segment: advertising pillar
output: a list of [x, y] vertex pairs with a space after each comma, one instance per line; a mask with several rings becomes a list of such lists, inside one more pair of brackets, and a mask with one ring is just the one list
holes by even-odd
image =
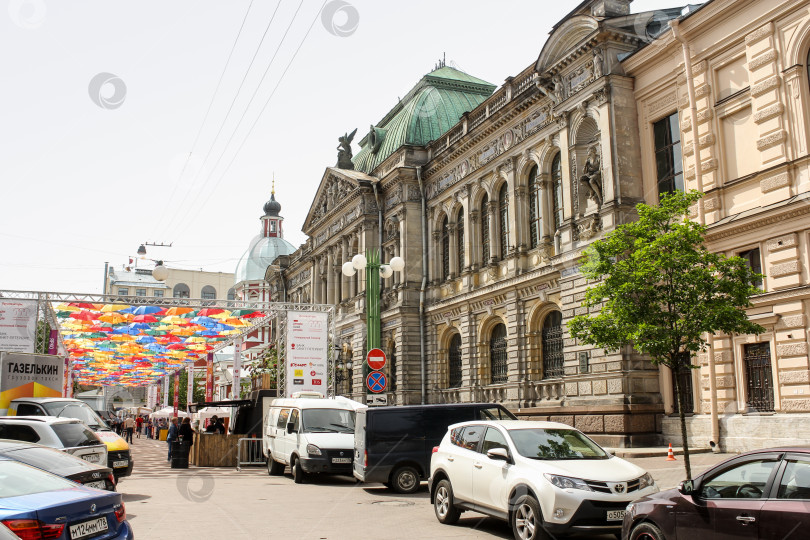
[[180, 378], [179, 370], [174, 372], [173, 411], [173, 417], [176, 418], [178, 417], [179, 402], [179, 398]]
[[327, 396], [327, 379], [328, 314], [313, 312], [296, 312], [288, 311], [287, 315], [286, 344], [285, 359], [286, 363], [285, 396], [291, 398], [293, 393], [303, 392], [317, 392]]
[[214, 355], [213, 353], [207, 353], [206, 371], [205, 394], [205, 401], [209, 402], [213, 401], [213, 387], [214, 379], [213, 375], [214, 367], [213, 365]]

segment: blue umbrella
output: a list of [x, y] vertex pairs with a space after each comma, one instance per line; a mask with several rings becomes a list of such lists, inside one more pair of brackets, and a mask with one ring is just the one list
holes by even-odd
[[127, 326], [131, 330], [135, 330], [135, 333], [130, 335], [135, 335], [139, 333], [139, 330], [144, 330], [151, 329], [151, 326], [147, 323], [133, 323]]
[[145, 348], [152, 351], [159, 353], [164, 353], [168, 350], [164, 346], [157, 343], [151, 343], [147, 345], [146, 344]]
[[202, 316], [198, 316], [191, 319], [191, 323], [206, 326], [213, 326], [219, 323], [218, 321], [212, 318]]
[[195, 332], [195, 336], [206, 337], [215, 337], [219, 334], [217, 332], [212, 330], [213, 329], [208, 329], [204, 330]]
[[147, 344], [154, 343], [157, 341], [154, 337], [147, 335], [143, 336], [140, 336], [136, 339], [136, 343], [141, 344]]
[[230, 330], [231, 330], [235, 327], [225, 324], [219, 323], [214, 326], [210, 329], [216, 332], [220, 332]]
[[133, 309], [132, 314], [137, 315], [150, 315], [162, 311], [162, 308], [155, 306], [140, 306]]

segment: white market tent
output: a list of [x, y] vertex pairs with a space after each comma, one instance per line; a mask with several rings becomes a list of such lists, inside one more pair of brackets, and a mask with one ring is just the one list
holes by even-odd
[[[173, 417], [174, 413], [173, 407], [167, 407], [162, 409], [161, 409], [154, 412], [149, 415], [149, 418], [154, 419], [164, 418], [169, 419]], [[178, 417], [182, 417], [181, 418], [189, 416], [188, 413], [178, 409]]]

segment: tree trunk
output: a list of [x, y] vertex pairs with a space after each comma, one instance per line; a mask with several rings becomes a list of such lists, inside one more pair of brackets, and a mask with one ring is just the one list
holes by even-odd
[[686, 426], [684, 409], [683, 396], [680, 387], [679, 375], [681, 370], [684, 368], [676, 361], [673, 373], [680, 423], [682, 439], [682, 443], [685, 471], [687, 480], [691, 480], [691, 469], [689, 453], [687, 429]]

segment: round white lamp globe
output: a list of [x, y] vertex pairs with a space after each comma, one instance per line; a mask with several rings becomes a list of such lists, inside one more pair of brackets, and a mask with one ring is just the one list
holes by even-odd
[[392, 258], [389, 264], [393, 271], [399, 272], [403, 271], [405, 266], [405, 260], [401, 257], [397, 256]]
[[354, 267], [352, 262], [345, 262], [342, 266], [342, 273], [346, 276], [350, 277], [356, 274], [356, 271]]
[[362, 270], [366, 268], [367, 262], [365, 255], [361, 254], [356, 254], [352, 259], [352, 264], [355, 270]]
[[152, 274], [154, 278], [159, 281], [165, 281], [168, 276], [168, 269], [164, 265], [160, 264], [153, 269]]
[[390, 265], [382, 265], [380, 268], [380, 273], [381, 277], [386, 278], [390, 278], [393, 274], [394, 271]]

